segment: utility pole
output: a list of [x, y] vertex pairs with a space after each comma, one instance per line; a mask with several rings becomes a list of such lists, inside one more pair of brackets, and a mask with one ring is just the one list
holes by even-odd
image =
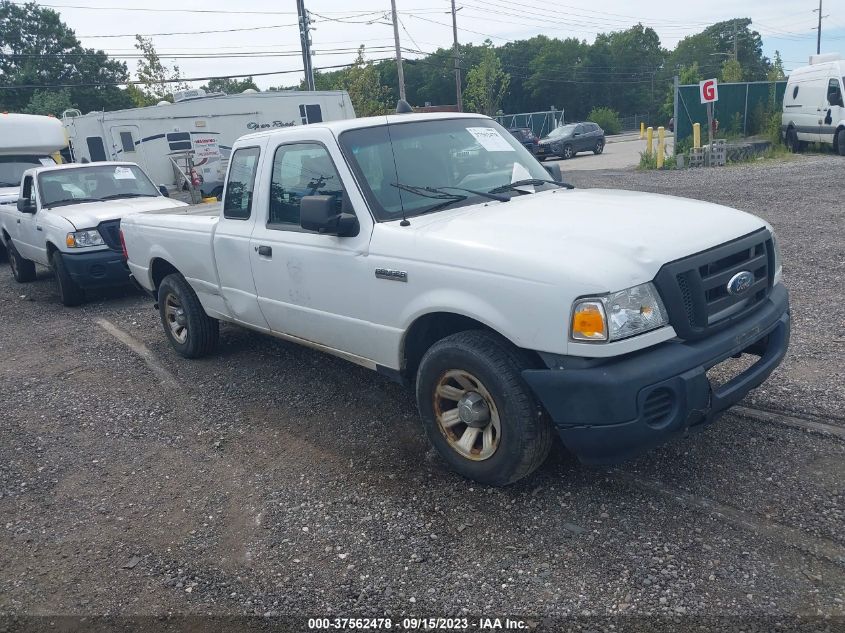
[[304, 4], [305, 0], [297, 0], [297, 10], [299, 18], [299, 25], [305, 82], [307, 90], [314, 91], [315, 89], [311, 49], [310, 24], [310, 19]]
[[733, 59], [735, 62], [738, 61], [738, 38], [737, 27], [734, 23], [733, 44]]
[[812, 11], [818, 11], [817, 41], [817, 54], [820, 54], [821, 31], [822, 27], [822, 19], [827, 16], [822, 16], [822, 0], [819, 0], [819, 7], [817, 10], [815, 9]]
[[395, 49], [399, 86], [399, 94], [401, 100], [406, 100], [405, 84], [398, 28], [398, 17], [395, 0], [391, 0], [393, 29], [394, 33]]
[[461, 73], [460, 64], [460, 57], [457, 27], [455, 0], [451, 0], [451, 9], [452, 15], [454, 63], [456, 86], [456, 95], [458, 111], [463, 112], [462, 89]]

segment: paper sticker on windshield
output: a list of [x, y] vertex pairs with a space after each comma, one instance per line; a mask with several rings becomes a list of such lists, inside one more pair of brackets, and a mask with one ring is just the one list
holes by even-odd
[[39, 160], [42, 166], [53, 166], [57, 163], [51, 158], [47, 157], [41, 157], [43, 158], [39, 158]]
[[124, 167], [116, 167], [114, 173], [114, 179], [119, 180], [129, 179], [136, 180], [135, 176], [130, 168]]
[[485, 150], [492, 152], [515, 151], [508, 141], [500, 135], [496, 129], [488, 127], [468, 127], [467, 130], [479, 143]]

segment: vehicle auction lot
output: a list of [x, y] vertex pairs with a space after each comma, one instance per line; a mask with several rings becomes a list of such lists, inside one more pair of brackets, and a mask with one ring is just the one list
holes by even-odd
[[[625, 614], [671, 616], [681, 623], [703, 616], [773, 617], [788, 630], [795, 616], [836, 616], [831, 629], [843, 625], [845, 573], [845, 303], [845, 207], [842, 200], [843, 159], [830, 155], [677, 173], [614, 171], [564, 172], [579, 187], [618, 187], [700, 198], [744, 209], [768, 219], [780, 237], [793, 314], [792, 348], [780, 369], [736, 411], [699, 433], [617, 467], [584, 467], [558, 447], [536, 476], [505, 489], [488, 489], [450, 474], [427, 446], [410, 391], [342, 360], [225, 325], [218, 353], [199, 362], [180, 359], [168, 348], [151, 301], [130, 289], [98, 295], [80, 309], [63, 308], [46, 269], [33, 285], [16, 285], [4, 264], [0, 276], [0, 391], [3, 403], [0, 427], [0, 614], [176, 614], [341, 616], [522, 616], [530, 619]], [[590, 210], [561, 208], [575, 222], [590, 222]], [[631, 619], [628, 627], [652, 630], [654, 621]]]

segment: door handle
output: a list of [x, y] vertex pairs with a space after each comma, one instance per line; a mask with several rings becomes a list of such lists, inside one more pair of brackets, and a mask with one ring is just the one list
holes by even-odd
[[22, 221], [18, 218], [16, 221], [17, 224], [20, 224], [21, 222]]
[[272, 248], [268, 246], [262, 246], [264, 245], [255, 247], [255, 249], [259, 256], [266, 257], [272, 257]]

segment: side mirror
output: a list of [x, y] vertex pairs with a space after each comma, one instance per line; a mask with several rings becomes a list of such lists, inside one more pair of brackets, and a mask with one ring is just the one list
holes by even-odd
[[547, 172], [549, 173], [553, 180], [558, 181], [558, 182], [562, 180], [562, 174], [560, 166], [558, 163], [552, 163], [548, 164], [543, 165]]
[[171, 197], [167, 188], [164, 184], [160, 184], [162, 185], [159, 185], [158, 189], [162, 196], [167, 197]]
[[29, 198], [20, 198], [17, 202], [17, 209], [22, 213], [31, 214], [35, 214], [37, 209], [35, 204], [33, 200]]
[[300, 203], [300, 225], [303, 229], [329, 235], [335, 235], [343, 237], [358, 235], [359, 227], [357, 218], [354, 214], [344, 213], [338, 213], [337, 208], [338, 204], [336, 196], [328, 195], [303, 196]]

